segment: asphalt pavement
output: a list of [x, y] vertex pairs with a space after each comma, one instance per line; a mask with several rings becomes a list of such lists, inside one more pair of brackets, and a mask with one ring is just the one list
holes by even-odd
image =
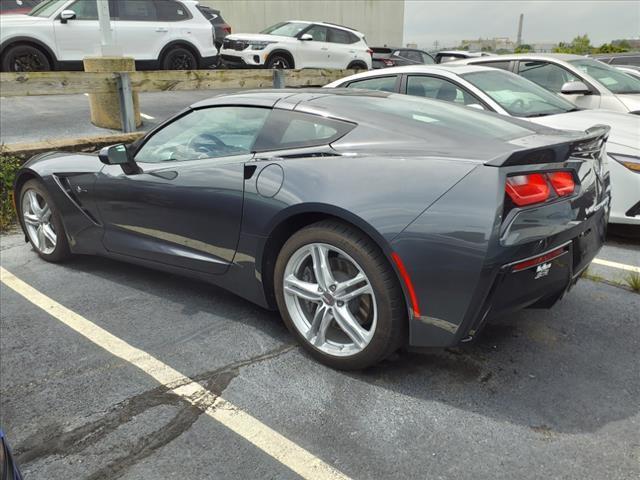
[[[52, 95], [48, 96], [14, 97], [0, 97], [0, 144], [31, 142], [53, 139], [75, 138], [86, 136], [116, 134], [122, 132], [97, 127], [91, 124], [88, 96], [84, 95]], [[194, 91], [176, 91], [143, 93], [139, 95], [143, 123], [139, 130], [148, 131], [156, 125], [189, 105], [228, 90], [198, 90]]]
[[[552, 310], [526, 310], [491, 322], [476, 342], [458, 348], [399, 354], [374, 368], [358, 373], [338, 372], [316, 363], [297, 346], [277, 315], [210, 285], [97, 257], [79, 257], [60, 265], [43, 262], [16, 233], [1, 237], [0, 265], [13, 275], [105, 333], [123, 341], [204, 386], [318, 459], [352, 478], [567, 479], [631, 479], [640, 476], [640, 295], [620, 286], [584, 279]], [[0, 421], [28, 478], [129, 479], [183, 478], [196, 479], [299, 478], [286, 461], [265, 453], [255, 438], [235, 433], [128, 361], [71, 328], [2, 282], [0, 290]], [[636, 267], [640, 266], [640, 247], [612, 238], [598, 258]], [[618, 274], [615, 268], [600, 266], [605, 276]]]

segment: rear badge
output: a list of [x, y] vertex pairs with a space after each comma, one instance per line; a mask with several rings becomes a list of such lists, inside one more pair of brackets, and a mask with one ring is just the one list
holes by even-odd
[[536, 269], [536, 273], [534, 279], [536, 280], [547, 276], [548, 275], [552, 265], [551, 263], [543, 263], [545, 264], [538, 265]]

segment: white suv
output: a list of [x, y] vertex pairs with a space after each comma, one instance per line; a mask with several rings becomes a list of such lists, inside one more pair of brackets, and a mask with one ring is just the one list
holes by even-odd
[[372, 61], [372, 51], [368, 46], [363, 34], [348, 28], [324, 22], [288, 21], [271, 26], [259, 34], [233, 34], [226, 37], [220, 51], [222, 61], [229, 66], [254, 66], [272, 68], [348, 68], [371, 69]]
[[[214, 44], [214, 30], [211, 23], [199, 10], [197, 0], [109, 0], [113, 39], [124, 55], [135, 58], [137, 68], [190, 69], [205, 68], [217, 62], [217, 50]], [[99, 26], [96, 0], [47, 0], [25, 15], [1, 15], [0, 20], [0, 63], [3, 71], [82, 70], [82, 58], [101, 54], [101, 36]]]

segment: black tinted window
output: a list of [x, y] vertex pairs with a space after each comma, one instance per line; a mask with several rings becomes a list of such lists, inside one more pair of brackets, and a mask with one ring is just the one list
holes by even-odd
[[620, 65], [627, 65], [640, 66], [640, 56], [631, 55], [627, 56], [616, 57], [610, 60], [609, 64]]
[[326, 145], [340, 138], [350, 131], [355, 126], [345, 122], [329, 119], [315, 115], [281, 110], [274, 110], [267, 121], [255, 144], [254, 151], [268, 151]]
[[330, 28], [329, 31], [329, 42], [346, 44], [353, 43], [348, 31], [338, 29]]
[[126, 0], [118, 2], [118, 16], [119, 20], [140, 21], [158, 21], [156, 6], [153, 0]]
[[510, 61], [495, 61], [491, 62], [483, 62], [479, 65], [495, 68], [496, 68], [508, 71], [510, 71]]
[[308, 30], [304, 33], [313, 36], [313, 41], [328, 42], [327, 37], [328, 35], [327, 28], [319, 25], [314, 25]]
[[158, 20], [163, 21], [179, 21], [189, 19], [190, 15], [186, 7], [182, 3], [170, 0], [156, 0], [156, 5]]
[[422, 52], [421, 54], [423, 61], [424, 64], [434, 64], [435, 62], [435, 60], [429, 54]]
[[422, 63], [422, 57], [420, 53], [416, 51], [408, 50], [404, 50], [400, 51], [400, 56], [414, 62], [418, 63]]

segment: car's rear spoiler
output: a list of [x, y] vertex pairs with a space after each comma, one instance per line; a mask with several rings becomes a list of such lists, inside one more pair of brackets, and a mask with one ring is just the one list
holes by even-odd
[[372, 59], [376, 60], [377, 59], [384, 59], [389, 58], [394, 50], [394, 49], [387, 47], [372, 47], [371, 49], [373, 53], [372, 54]]
[[595, 159], [600, 157], [604, 146], [608, 138], [610, 127], [606, 125], [596, 125], [586, 130], [584, 136], [577, 138], [573, 137], [561, 142], [553, 144], [548, 144], [549, 136], [545, 135], [538, 135], [528, 138], [528, 144], [535, 144], [536, 140], [540, 143], [546, 143], [540, 146], [532, 145], [527, 148], [513, 152], [507, 156], [493, 159], [485, 163], [485, 165], [502, 167], [500, 166], [526, 165], [552, 163], [562, 163], [571, 157], [576, 158]]

